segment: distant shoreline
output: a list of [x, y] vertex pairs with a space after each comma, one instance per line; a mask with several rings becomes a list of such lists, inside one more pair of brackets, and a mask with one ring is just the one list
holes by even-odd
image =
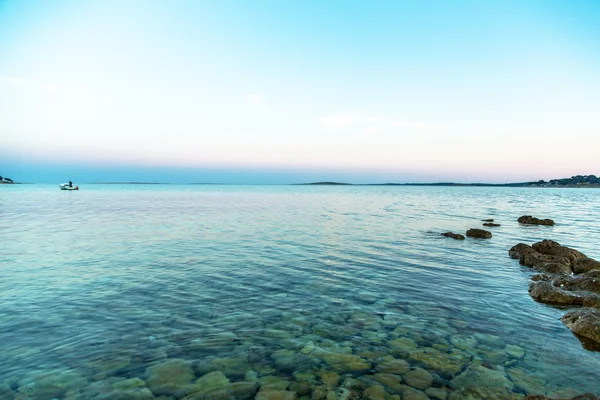
[[[507, 183], [503, 184], [497, 183], [460, 183], [448, 182], [426, 183], [354, 183], [327, 181], [318, 182], [300, 183], [267, 184], [245, 183], [201, 183], [197, 182], [181, 183], [157, 182], [139, 182], [134, 181], [130, 182], [93, 182], [83, 183], [83, 185], [211, 185], [215, 186], [219, 185], [228, 186], [327, 186], [378, 186], [392, 187], [405, 186], [428, 187], [496, 187], [529, 188], [576, 188], [580, 189], [591, 188], [600, 188], [600, 184], [593, 183], [575, 184], [567, 184], [565, 185], [544, 183], [546, 184], [530, 183]], [[0, 182], [0, 184], [10, 185], [31, 184], [36, 184], [29, 182]]]
[[504, 184], [484, 183], [454, 183], [450, 182], [446, 183], [445, 182], [435, 183], [393, 183], [371, 184], [358, 184], [338, 182], [315, 182], [313, 183], [305, 183], [297, 184], [295, 185], [314, 186], [425, 186], [458, 187], [521, 187], [536, 188], [534, 187], [543, 188], [600, 188], [600, 184], [591, 184], [579, 185], [575, 184], [565, 185], [538, 184], [520, 183], [508, 183]]

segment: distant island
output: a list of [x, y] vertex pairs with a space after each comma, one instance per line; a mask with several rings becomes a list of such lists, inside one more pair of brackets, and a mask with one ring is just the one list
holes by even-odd
[[0, 184], [15, 184], [15, 182], [10, 178], [0, 176]]
[[125, 182], [116, 181], [112, 182], [91, 182], [88, 184], [98, 184], [103, 185], [107, 184], [116, 185], [120, 184], [129, 185], [157, 185], [168, 184], [170, 183], [156, 182], [145, 182], [137, 181]]
[[427, 183], [392, 183], [370, 184], [357, 184], [338, 182], [324, 182], [304, 183], [299, 185], [332, 185], [375, 186], [463, 186], [486, 187], [574, 187], [591, 187], [600, 188], [600, 178], [594, 175], [577, 175], [570, 178], [553, 179], [549, 181], [540, 180], [533, 182], [503, 183], [505, 184], [485, 183], [461, 183], [449, 182]]

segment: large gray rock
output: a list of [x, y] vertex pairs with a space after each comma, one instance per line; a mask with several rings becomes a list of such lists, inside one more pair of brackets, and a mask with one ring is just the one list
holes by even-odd
[[580, 258], [576, 260], [573, 265], [573, 271], [577, 274], [588, 272], [594, 270], [600, 270], [600, 262], [590, 258], [586, 257], [584, 258]]
[[543, 274], [532, 277], [533, 282], [529, 285], [529, 294], [537, 301], [549, 304], [560, 305], [575, 305], [600, 308], [600, 271], [594, 270], [583, 274], [575, 276], [563, 275], [552, 276]]
[[532, 244], [532, 248], [542, 254], [568, 258], [572, 265], [577, 259], [582, 258], [587, 258], [586, 255], [574, 249], [564, 246], [563, 246], [556, 242], [551, 240], [543, 240], [543, 241]]
[[547, 280], [538, 280], [530, 283], [529, 288], [529, 294], [536, 301], [548, 304], [559, 305], [583, 305], [583, 298], [574, 293], [569, 292], [553, 285], [551, 281]]
[[464, 240], [465, 238], [463, 235], [451, 232], [447, 232], [440, 234], [443, 236], [451, 238], [458, 240]]
[[600, 310], [592, 308], [583, 308], [566, 313], [561, 319], [564, 324], [576, 334], [591, 340], [600, 345]]
[[475, 238], [488, 239], [492, 237], [492, 233], [488, 231], [481, 229], [471, 228], [473, 229], [469, 229], [466, 233], [466, 236], [469, 237]]
[[554, 274], [572, 274], [571, 262], [568, 258], [540, 253], [532, 247], [523, 243], [519, 243], [511, 248], [508, 255], [512, 258], [519, 259], [520, 264], [530, 267], [542, 272], [546, 272]]
[[554, 221], [550, 219], [541, 219], [528, 215], [524, 216], [522, 216], [518, 218], [518, 222], [522, 224], [533, 225], [541, 225], [552, 226], [554, 225]]

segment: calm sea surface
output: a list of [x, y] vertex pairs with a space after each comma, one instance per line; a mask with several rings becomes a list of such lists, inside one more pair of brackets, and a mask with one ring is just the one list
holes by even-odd
[[[406, 394], [407, 372], [381, 367], [383, 361], [406, 360], [410, 368], [420, 367], [432, 374], [433, 381], [419, 390], [460, 390], [460, 373], [479, 364], [511, 382], [508, 393], [600, 393], [600, 353], [585, 350], [577, 338], [558, 320], [565, 311], [534, 302], [526, 291], [532, 272], [507, 256], [511, 246], [550, 238], [600, 260], [600, 190], [566, 189], [407, 187], [130, 185], [82, 185], [80, 192], [60, 192], [57, 185], [4, 185], [0, 187], [0, 399], [159, 398], [183, 398], [195, 392], [194, 381], [211, 371], [221, 371], [229, 382], [257, 382], [255, 388], [275, 382], [297, 396], [343, 398], [340, 387], [356, 388], [356, 394], [372, 386], [383, 386], [386, 394]], [[503, 226], [492, 229], [493, 239], [457, 241], [441, 237], [439, 232], [481, 228], [483, 218], [493, 218]], [[555, 227], [520, 226], [515, 220], [525, 213], [556, 220]], [[340, 380], [326, 380], [327, 371]], [[396, 379], [398, 386], [384, 379]]]

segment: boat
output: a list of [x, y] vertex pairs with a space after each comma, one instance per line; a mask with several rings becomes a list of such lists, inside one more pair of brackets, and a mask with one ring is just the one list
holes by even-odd
[[61, 190], [79, 190], [78, 186], [75, 186], [69, 183], [62, 183], [64, 184], [60, 184], [59, 186]]

